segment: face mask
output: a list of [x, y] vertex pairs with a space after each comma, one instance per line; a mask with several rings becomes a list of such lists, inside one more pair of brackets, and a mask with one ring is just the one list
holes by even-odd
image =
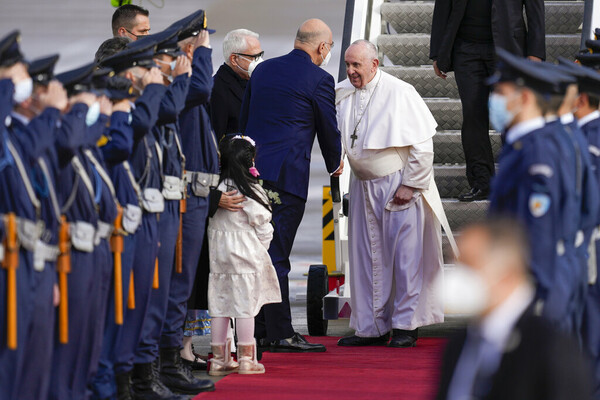
[[328, 64], [331, 58], [331, 49], [329, 49], [328, 55], [323, 58], [322, 54], [321, 56], [323, 61], [322, 62], [320, 65], [321, 68], [325, 68]]
[[495, 130], [499, 132], [503, 132], [514, 119], [516, 114], [507, 110], [507, 98], [504, 96], [496, 93], [492, 93], [489, 98], [488, 105], [490, 122]]
[[162, 72], [161, 71], [161, 75], [163, 75], [168, 81], [172, 83], [174, 78], [173, 77], [173, 76], [166, 74]]
[[[143, 93], [143, 89], [134, 83], [132, 83], [132, 86], [138, 93], [140, 97]], [[137, 74], [132, 72], [132, 74], [137, 80], [141, 81], [142, 78], [143, 77]]]
[[[248, 69], [246, 70], [242, 68], [238, 65], [238, 68], [243, 71], [247, 73], [250, 78], [257, 65], [263, 62], [264, 61], [261, 56], [257, 59], [252, 59], [249, 64]], [[247, 60], [248, 60], [248, 58], [241, 56], [240, 57]]]
[[173, 62], [168, 63], [159, 59], [155, 59], [154, 61], [155, 61], [162, 64], [169, 64], [171, 70], [174, 70], [176, 65], [176, 60], [171, 61]]
[[100, 115], [100, 106], [99, 102], [96, 101], [90, 106], [86, 115], [86, 124], [88, 127], [94, 125], [97, 121]]
[[463, 265], [457, 264], [456, 268], [444, 276], [442, 288], [445, 310], [448, 313], [457, 313], [472, 317], [479, 315], [485, 310], [489, 302], [489, 289], [487, 284], [479, 273], [470, 268]]
[[19, 104], [31, 97], [33, 90], [33, 82], [32, 77], [24, 80], [20, 81], [15, 84], [14, 89], [13, 99], [14, 103]]

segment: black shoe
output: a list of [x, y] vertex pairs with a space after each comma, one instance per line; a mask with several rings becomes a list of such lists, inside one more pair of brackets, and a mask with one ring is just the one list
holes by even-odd
[[134, 364], [131, 380], [131, 390], [133, 399], [140, 400], [182, 400], [183, 398], [175, 394], [161, 382], [158, 376], [158, 360], [152, 363]]
[[411, 331], [396, 329], [392, 329], [392, 337], [387, 347], [405, 348], [406, 347], [415, 347], [418, 336], [418, 329], [412, 330]]
[[131, 371], [124, 373], [115, 375], [116, 386], [117, 390], [117, 400], [132, 400], [131, 391]]
[[160, 348], [160, 380], [172, 391], [188, 394], [197, 394], [201, 392], [214, 391], [214, 383], [210, 380], [203, 380], [196, 378], [188, 367], [184, 364], [180, 355], [180, 349], [178, 347]]
[[483, 200], [487, 200], [489, 194], [489, 190], [485, 190], [474, 188], [472, 188], [469, 192], [459, 195], [458, 199], [462, 202], [469, 202]]
[[195, 356], [195, 360], [191, 361], [184, 358], [181, 359], [184, 365], [185, 365], [193, 371], [196, 371], [207, 370], [207, 363], [198, 356]]
[[338, 342], [338, 346], [384, 346], [387, 342], [389, 338], [389, 332], [379, 337], [360, 337], [353, 335], [341, 338]]
[[291, 338], [279, 340], [272, 342], [270, 348], [270, 352], [281, 353], [288, 353], [311, 352], [325, 352], [326, 350], [325, 346], [321, 344], [310, 343], [300, 334], [297, 331]]

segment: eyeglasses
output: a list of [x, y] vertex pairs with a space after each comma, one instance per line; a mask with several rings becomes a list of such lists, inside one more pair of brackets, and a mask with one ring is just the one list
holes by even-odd
[[262, 52], [252, 55], [241, 53], [233, 53], [236, 55], [251, 58], [257, 61], [264, 56], [264, 51], [260, 51]]
[[326, 42], [322, 42], [324, 43], [328, 45], [329, 45], [331, 51], [332, 48], [333, 50], [334, 44], [333, 40], [331, 43]]

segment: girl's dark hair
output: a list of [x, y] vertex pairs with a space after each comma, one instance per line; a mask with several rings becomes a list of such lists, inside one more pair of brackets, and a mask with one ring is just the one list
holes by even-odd
[[230, 180], [237, 186], [237, 190], [243, 195], [256, 201], [269, 210], [271, 210], [269, 202], [260, 197], [252, 188], [251, 184], [258, 184], [258, 179], [251, 175], [249, 170], [253, 165], [253, 161], [256, 154], [256, 149], [251, 142], [242, 138], [235, 138], [237, 135], [227, 135], [221, 141], [219, 146], [221, 167], [220, 182]]

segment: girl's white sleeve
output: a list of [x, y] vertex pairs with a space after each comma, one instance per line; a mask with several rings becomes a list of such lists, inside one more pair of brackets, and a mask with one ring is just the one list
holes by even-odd
[[[273, 235], [274, 230], [271, 222], [272, 216], [271, 212], [262, 205], [253, 200], [248, 200], [244, 205], [243, 211], [247, 214], [249, 223], [254, 229], [262, 245], [267, 249], [269, 248]], [[265, 192], [261, 188], [257, 189], [257, 193], [268, 203], [268, 199]]]

